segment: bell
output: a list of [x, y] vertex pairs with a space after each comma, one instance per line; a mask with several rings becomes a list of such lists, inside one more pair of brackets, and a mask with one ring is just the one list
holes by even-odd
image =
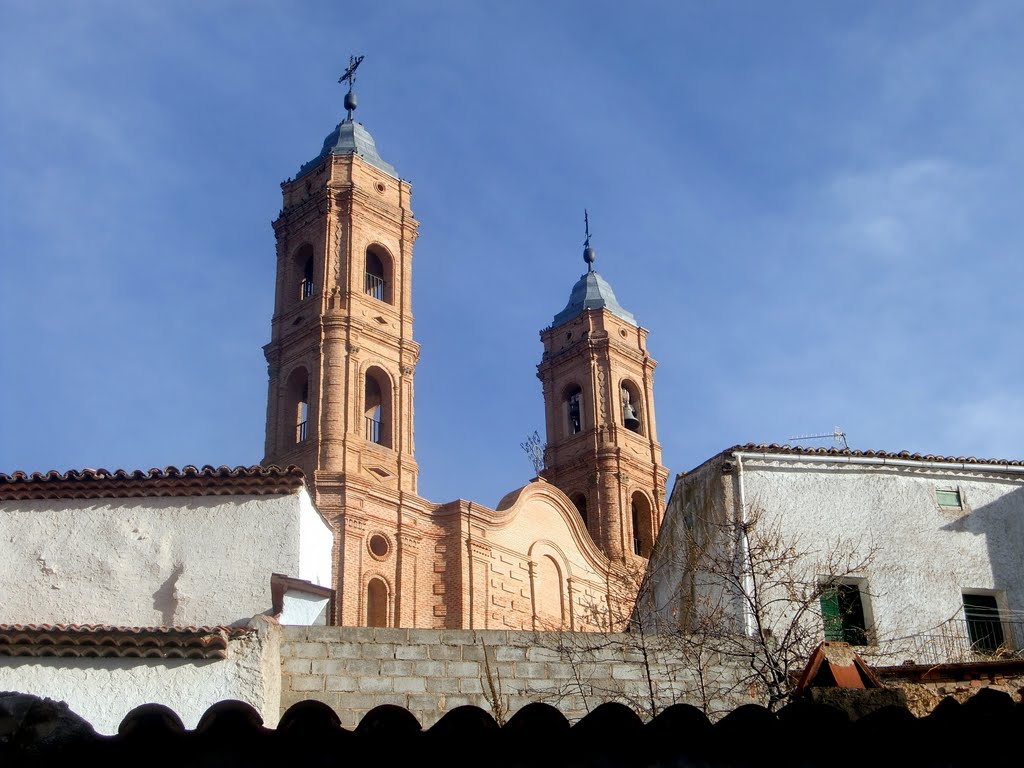
[[628, 401], [624, 405], [624, 426], [634, 432], [638, 432], [640, 428], [640, 422], [636, 416], [632, 406]]

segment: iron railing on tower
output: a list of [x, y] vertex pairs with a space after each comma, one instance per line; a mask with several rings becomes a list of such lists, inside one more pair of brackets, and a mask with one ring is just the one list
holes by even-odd
[[369, 295], [381, 301], [386, 301], [386, 281], [381, 277], [368, 272], [365, 275], [365, 292]]
[[367, 416], [365, 419], [365, 423], [366, 439], [371, 442], [379, 444], [381, 441], [381, 422], [373, 417]]

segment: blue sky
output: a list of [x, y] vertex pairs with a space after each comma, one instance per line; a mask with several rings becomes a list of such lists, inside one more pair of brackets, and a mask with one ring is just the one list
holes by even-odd
[[91, 2], [7, 0], [0, 5], [0, 238], [4, 265], [0, 309], [6, 341], [1, 361], [0, 471], [257, 463], [262, 457], [267, 380], [261, 347], [270, 339], [275, 253], [271, 222], [280, 208], [280, 183], [313, 157], [344, 111], [338, 78], [351, 53], [362, 54], [357, 118], [373, 133], [382, 156], [413, 184], [413, 208], [422, 225], [414, 259], [415, 336], [423, 347], [416, 380], [416, 442], [421, 494], [439, 503], [459, 496], [491, 504], [533, 474], [519, 443], [543, 424], [538, 333], [562, 307], [581, 272], [582, 210], [589, 207], [599, 270], [645, 328], [656, 360], [656, 411], [666, 467], [679, 473], [737, 442], [778, 442], [843, 427], [852, 447], [1003, 458], [1024, 457], [1024, 366], [1019, 344], [1024, 273], [1024, 6], [1017, 2], [535, 2]]

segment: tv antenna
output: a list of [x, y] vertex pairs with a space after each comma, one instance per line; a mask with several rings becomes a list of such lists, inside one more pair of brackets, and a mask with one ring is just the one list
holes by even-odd
[[820, 439], [831, 439], [842, 443], [844, 449], [849, 449], [845, 432], [839, 426], [835, 426], [832, 433], [827, 434], [809, 435], [789, 438], [792, 441], [798, 441]]

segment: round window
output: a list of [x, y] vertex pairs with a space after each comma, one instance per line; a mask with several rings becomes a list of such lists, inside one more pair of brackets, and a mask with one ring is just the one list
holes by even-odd
[[368, 546], [371, 554], [378, 558], [384, 558], [389, 554], [390, 548], [390, 544], [387, 538], [380, 534], [375, 534], [370, 537]]

